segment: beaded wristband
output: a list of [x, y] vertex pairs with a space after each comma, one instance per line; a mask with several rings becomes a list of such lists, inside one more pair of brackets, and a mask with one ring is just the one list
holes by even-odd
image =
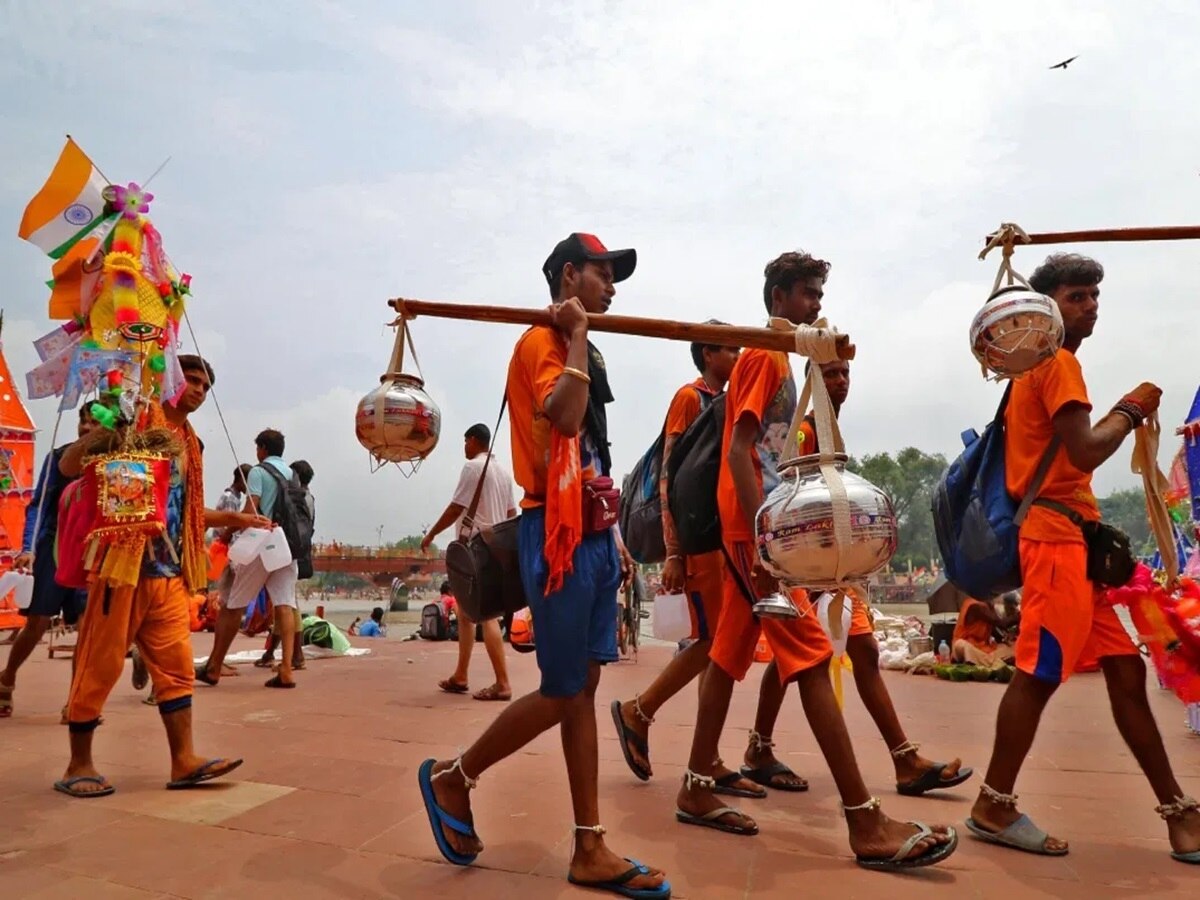
[[1136, 429], [1143, 423], [1146, 417], [1140, 405], [1133, 401], [1127, 399], [1123, 399], [1114, 406], [1112, 411], [1124, 415], [1130, 422], [1132, 427]]

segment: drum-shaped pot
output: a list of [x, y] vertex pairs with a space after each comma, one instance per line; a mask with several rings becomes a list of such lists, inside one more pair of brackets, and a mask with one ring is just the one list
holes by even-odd
[[897, 522], [892, 502], [886, 493], [866, 480], [845, 469], [846, 456], [837, 455], [832, 464], [840, 475], [849, 501], [849, 542], [840, 545], [835, 535], [833, 499], [817, 456], [803, 457], [781, 471], [782, 480], [766, 499], [756, 515], [756, 542], [760, 560], [770, 573], [788, 584], [813, 588], [832, 587], [854, 581], [862, 581], [889, 564], [897, 548]]

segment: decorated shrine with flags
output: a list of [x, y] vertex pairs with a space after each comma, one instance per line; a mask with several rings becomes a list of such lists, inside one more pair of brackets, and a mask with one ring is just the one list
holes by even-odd
[[[0, 573], [10, 570], [21, 549], [26, 507], [32, 498], [34, 483], [35, 427], [22, 399], [3, 353], [3, 314], [0, 312]], [[11, 593], [0, 598], [0, 631], [20, 628], [24, 620], [18, 613]]]

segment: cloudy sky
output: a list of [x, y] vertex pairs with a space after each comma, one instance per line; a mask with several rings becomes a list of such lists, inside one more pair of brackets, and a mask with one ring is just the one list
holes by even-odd
[[[620, 287], [613, 312], [691, 320], [761, 321], [762, 266], [783, 250], [805, 248], [833, 262], [825, 310], [860, 346], [843, 430], [854, 454], [913, 447], [953, 454], [961, 430], [989, 419], [1000, 389], [983, 381], [967, 346], [967, 325], [992, 284], [996, 261], [977, 262], [982, 236], [1003, 220], [1034, 231], [1200, 222], [1200, 120], [1194, 114], [1200, 8], [1193, 3], [943, 2], [480, 2], [432, 3], [298, 0], [287, 6], [124, 0], [9, 0], [0, 7], [0, 209], [5, 351], [18, 382], [36, 360], [29, 341], [46, 331], [47, 258], [14, 236], [24, 205], [42, 183], [69, 132], [113, 181], [143, 181], [168, 156], [172, 161], [154, 181], [153, 217], [175, 262], [194, 277], [191, 314], [240, 458], [250, 459], [257, 430], [276, 426], [317, 471], [318, 536], [358, 542], [397, 539], [433, 521], [450, 495], [461, 461], [461, 433], [475, 421], [493, 422], [516, 328], [419, 319], [413, 327], [423, 373], [443, 413], [443, 445], [410, 480], [391, 468], [374, 474], [352, 431], [356, 401], [376, 385], [390, 355], [389, 296], [541, 307], [549, 298], [538, 268], [553, 244], [573, 229], [597, 232], [608, 245], [638, 248], [638, 273]], [[1096, 405], [1105, 408], [1144, 378], [1164, 387], [1164, 429], [1182, 421], [1200, 381], [1194, 275], [1200, 244], [1085, 246], [1107, 265], [1100, 328], [1080, 354]], [[673, 389], [693, 375], [686, 345], [600, 335], [618, 401], [611, 413], [617, 472], [626, 470], [655, 436]], [[211, 402], [196, 419], [208, 446], [208, 492], [215, 497], [234, 461]], [[1126, 448], [1098, 474], [1099, 492], [1134, 484]], [[30, 404], [47, 445], [55, 404]], [[1017, 267], [1028, 274], [1042, 256], [1032, 247], [1017, 252]], [[1046, 67], [1079, 53], [1067, 72]]]

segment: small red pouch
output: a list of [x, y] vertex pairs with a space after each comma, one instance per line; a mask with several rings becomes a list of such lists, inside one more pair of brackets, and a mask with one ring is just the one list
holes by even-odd
[[617, 523], [619, 515], [620, 492], [610, 477], [599, 477], [583, 484], [582, 489], [582, 504], [583, 534], [588, 535], [595, 534], [607, 530]]

